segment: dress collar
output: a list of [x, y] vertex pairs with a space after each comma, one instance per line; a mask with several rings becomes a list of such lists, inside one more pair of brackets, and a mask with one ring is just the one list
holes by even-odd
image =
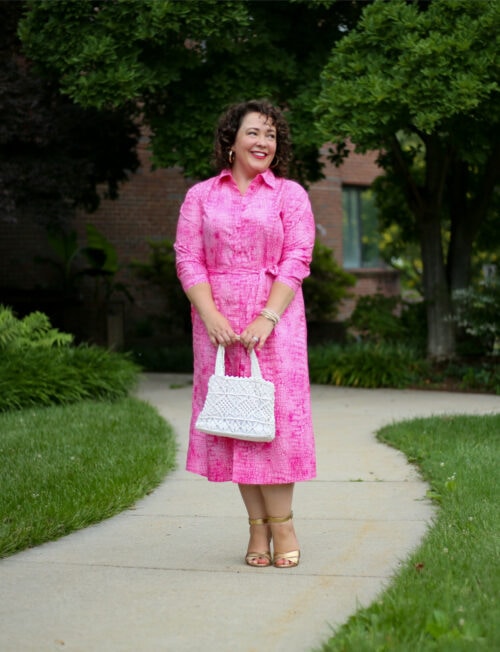
[[[256, 179], [260, 177], [269, 187], [274, 188], [276, 184], [277, 179], [273, 172], [269, 168], [262, 173], [259, 173], [252, 182]], [[231, 169], [227, 168], [220, 172], [219, 177], [221, 181], [228, 178], [233, 179]]]

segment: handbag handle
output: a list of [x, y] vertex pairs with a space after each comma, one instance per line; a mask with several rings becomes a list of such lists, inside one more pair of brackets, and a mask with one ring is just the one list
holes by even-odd
[[[219, 344], [216, 358], [215, 375], [220, 376], [225, 376], [225, 347]], [[251, 365], [251, 377], [253, 378], [262, 379], [262, 374], [260, 368], [259, 362], [254, 350], [252, 349], [250, 353]]]

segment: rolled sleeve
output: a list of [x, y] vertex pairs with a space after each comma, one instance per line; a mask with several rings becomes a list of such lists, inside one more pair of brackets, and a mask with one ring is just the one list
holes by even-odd
[[209, 282], [203, 245], [203, 234], [202, 229], [203, 211], [201, 199], [196, 185], [188, 191], [181, 207], [177, 228], [174, 248], [176, 255], [176, 265], [177, 275], [185, 292], [196, 284]]
[[284, 240], [282, 254], [279, 264], [279, 272], [276, 279], [297, 291], [303, 281], [310, 273], [310, 266], [315, 238], [315, 223], [308, 195], [306, 191], [299, 184], [290, 181], [284, 206], [283, 215]]

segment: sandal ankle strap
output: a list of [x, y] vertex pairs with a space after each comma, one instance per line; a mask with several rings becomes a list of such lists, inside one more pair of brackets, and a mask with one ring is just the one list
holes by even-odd
[[268, 522], [268, 518], [266, 517], [262, 518], [258, 518], [254, 519], [249, 518], [248, 520], [250, 525], [266, 525]]
[[284, 523], [292, 519], [293, 517], [293, 511], [291, 511], [289, 515], [284, 517], [267, 517], [267, 522], [270, 523]]

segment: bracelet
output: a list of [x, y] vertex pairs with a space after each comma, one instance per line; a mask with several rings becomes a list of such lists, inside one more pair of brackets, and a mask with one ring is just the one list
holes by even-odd
[[274, 326], [278, 324], [280, 320], [280, 316], [274, 311], [270, 309], [266, 308], [264, 308], [260, 313], [260, 315], [273, 322]]

